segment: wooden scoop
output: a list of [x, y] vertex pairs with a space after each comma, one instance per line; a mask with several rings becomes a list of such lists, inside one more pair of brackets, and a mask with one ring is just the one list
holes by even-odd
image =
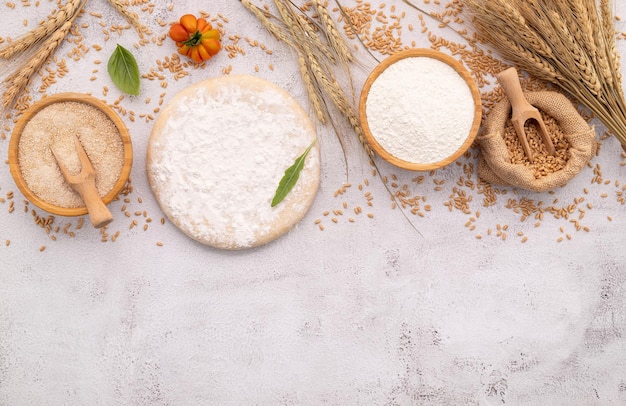
[[75, 145], [81, 165], [81, 170], [77, 175], [73, 175], [68, 172], [65, 165], [52, 147], [51, 150], [65, 179], [75, 191], [79, 193], [86, 205], [92, 225], [96, 228], [100, 228], [105, 226], [113, 220], [113, 216], [100, 197], [95, 185], [95, 171], [87, 155], [78, 138], [73, 136]]
[[517, 70], [513, 67], [511, 67], [495, 76], [503, 89], [512, 106], [512, 114], [511, 121], [522, 145], [525, 153], [529, 161], [533, 163], [533, 155], [524, 130], [524, 125], [529, 119], [533, 119], [538, 123], [539, 133], [549, 155], [555, 155], [555, 149], [540, 113], [538, 109], [531, 105], [525, 98], [521, 87]]

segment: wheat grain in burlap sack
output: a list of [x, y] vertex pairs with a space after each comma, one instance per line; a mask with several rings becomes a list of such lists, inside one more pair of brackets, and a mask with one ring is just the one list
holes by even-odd
[[508, 100], [504, 99], [492, 108], [485, 120], [482, 133], [477, 137], [482, 152], [478, 168], [479, 177], [486, 182], [499, 185], [507, 185], [538, 192], [550, 190], [564, 185], [583, 169], [595, 154], [597, 145], [595, 131], [580, 115], [574, 106], [564, 95], [554, 92], [544, 91], [523, 93], [527, 100], [538, 109], [555, 119], [570, 145], [569, 150], [569, 158], [563, 168], [559, 170], [536, 179], [532, 169], [522, 164], [515, 164], [511, 163], [510, 153], [504, 140], [503, 136], [507, 122], [510, 118], [511, 106]]

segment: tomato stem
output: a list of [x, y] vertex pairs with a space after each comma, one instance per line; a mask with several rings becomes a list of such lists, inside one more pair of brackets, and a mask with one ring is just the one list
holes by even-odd
[[198, 30], [189, 38], [189, 39], [184, 42], [184, 45], [186, 45], [190, 47], [193, 47], [197, 45], [201, 42], [202, 33]]

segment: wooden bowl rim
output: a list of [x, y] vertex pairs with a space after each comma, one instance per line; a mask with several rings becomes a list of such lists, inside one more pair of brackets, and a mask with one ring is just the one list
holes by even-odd
[[[374, 68], [367, 78], [361, 92], [359, 102], [359, 117], [366, 140], [373, 150], [386, 161], [400, 168], [415, 171], [431, 171], [448, 165], [463, 155], [473, 143], [479, 130], [482, 117], [482, 103], [478, 86], [467, 69], [458, 60], [447, 54], [427, 48], [412, 48], [397, 53], [387, 58]], [[470, 89], [474, 102], [474, 119], [468, 135], [465, 141], [454, 153], [442, 160], [434, 163], [422, 164], [403, 160], [394, 156], [383, 148], [372, 134], [367, 121], [366, 108], [367, 99], [371, 86], [384, 70], [400, 60], [411, 57], [428, 57], [436, 59], [452, 67], [463, 79]]]
[[54, 103], [67, 102], [81, 102], [92, 106], [103, 112], [115, 125], [122, 139], [124, 154], [124, 162], [118, 179], [112, 188], [102, 199], [105, 205], [111, 202], [121, 191], [129, 178], [132, 166], [133, 155], [131, 139], [127, 128], [117, 113], [103, 101], [87, 94], [72, 92], [65, 92], [44, 97], [26, 110], [19, 119], [13, 129], [9, 145], [9, 166], [13, 179], [24, 196], [31, 202], [40, 208], [53, 214], [64, 216], [80, 216], [89, 213], [86, 207], [67, 208], [54, 205], [42, 200], [29, 189], [23, 177], [19, 164], [18, 154], [19, 142], [23, 130], [26, 125], [40, 110]]

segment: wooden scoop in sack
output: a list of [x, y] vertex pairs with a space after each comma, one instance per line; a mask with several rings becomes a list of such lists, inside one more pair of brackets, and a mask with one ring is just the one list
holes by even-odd
[[95, 171], [83, 147], [78, 138], [74, 135], [74, 142], [81, 165], [81, 169], [79, 173], [75, 175], [70, 174], [66, 167], [52, 146], [51, 150], [65, 179], [75, 191], [79, 193], [86, 205], [92, 225], [96, 228], [100, 228], [105, 226], [113, 220], [113, 216], [100, 197], [95, 185]]
[[538, 131], [549, 155], [554, 155], [556, 152], [539, 110], [530, 104], [525, 98], [519, 81], [519, 77], [516, 69], [511, 67], [495, 76], [504, 90], [506, 95], [510, 102], [512, 107], [512, 114], [511, 121], [529, 162], [533, 162], [533, 155], [524, 129], [524, 125], [528, 120], [532, 119], [536, 121], [538, 126]]

